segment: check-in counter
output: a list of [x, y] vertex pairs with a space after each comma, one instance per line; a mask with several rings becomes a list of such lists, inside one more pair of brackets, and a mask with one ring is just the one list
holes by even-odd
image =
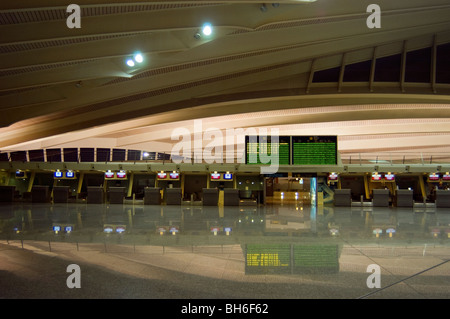
[[16, 186], [0, 186], [0, 202], [12, 202], [14, 201], [15, 187]]
[[125, 187], [109, 187], [109, 203], [112, 204], [123, 204], [125, 196]]
[[228, 188], [230, 189], [225, 188], [224, 191], [224, 206], [239, 206], [240, 200], [239, 195], [239, 191], [238, 189], [234, 189]]
[[403, 189], [398, 189], [396, 192], [396, 206], [399, 207], [413, 207], [414, 205], [413, 194], [413, 190]]
[[216, 206], [218, 205], [219, 193], [217, 188], [207, 189], [208, 188], [204, 188], [202, 189], [203, 195], [203, 205], [206, 206]]
[[351, 195], [351, 189], [336, 189], [334, 192], [334, 206], [342, 206], [347, 207], [351, 206], [352, 202]]
[[146, 187], [144, 190], [144, 205], [160, 205], [161, 203], [161, 189], [158, 187]]
[[385, 189], [373, 189], [373, 196], [372, 203], [374, 207], [388, 207], [389, 205], [389, 190]]
[[103, 204], [104, 202], [104, 191], [103, 187], [93, 186], [89, 186], [91, 187], [87, 187], [87, 203], [90, 204]]
[[439, 208], [446, 208], [450, 207], [450, 190], [442, 190], [438, 189], [437, 191], [436, 189], [436, 207]]
[[33, 203], [46, 203], [50, 201], [49, 188], [49, 186], [35, 185], [37, 186], [33, 186], [31, 192], [31, 198]]
[[166, 188], [165, 190], [166, 196], [165, 194], [166, 205], [181, 205], [182, 197], [182, 192], [181, 188]]
[[69, 194], [69, 186], [55, 186], [53, 189], [53, 202], [56, 203], [66, 203], [68, 202]]

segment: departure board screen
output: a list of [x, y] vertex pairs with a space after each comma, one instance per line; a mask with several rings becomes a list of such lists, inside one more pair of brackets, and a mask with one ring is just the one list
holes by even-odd
[[[290, 165], [290, 136], [278, 136], [278, 142], [272, 140], [272, 136], [246, 136], [245, 142], [246, 156], [246, 164], [270, 164], [270, 162], [262, 163], [265, 161], [264, 156], [272, 158], [278, 155], [278, 165]], [[275, 144], [274, 154], [272, 154], [272, 144]], [[264, 152], [262, 152], [262, 148], [264, 148]]]
[[294, 165], [337, 165], [337, 136], [292, 136], [292, 159], [291, 163]]

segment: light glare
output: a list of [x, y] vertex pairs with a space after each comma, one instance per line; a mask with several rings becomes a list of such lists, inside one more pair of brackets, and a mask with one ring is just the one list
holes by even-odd
[[212, 34], [212, 28], [211, 24], [206, 24], [203, 26], [202, 33], [206, 36], [208, 36]]
[[142, 63], [143, 62], [143, 58], [142, 54], [139, 53], [134, 56], [134, 60], [139, 63]]

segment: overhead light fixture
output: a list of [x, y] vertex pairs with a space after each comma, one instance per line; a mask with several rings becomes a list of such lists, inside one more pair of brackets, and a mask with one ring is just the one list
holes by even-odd
[[126, 64], [130, 67], [134, 67], [136, 64], [137, 63], [141, 63], [145, 60], [144, 59], [143, 55], [139, 52], [137, 52], [131, 57], [130, 57], [126, 60]]
[[205, 23], [202, 28], [202, 31], [203, 35], [208, 36], [210, 36], [212, 33], [212, 25], [209, 23]]
[[266, 12], [267, 10], [267, 8], [265, 4], [262, 4], [260, 8], [260, 9], [262, 12]]
[[134, 60], [138, 63], [142, 63], [144, 59], [141, 53], [136, 53], [134, 56]]

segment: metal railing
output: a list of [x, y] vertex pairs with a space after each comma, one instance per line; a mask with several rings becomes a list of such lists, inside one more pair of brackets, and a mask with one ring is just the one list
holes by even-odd
[[399, 165], [408, 164], [418, 164], [422, 165], [429, 164], [446, 164], [450, 163], [450, 153], [428, 152], [430, 153], [418, 152], [387, 152], [383, 153], [341, 153], [340, 155], [342, 163], [345, 164], [365, 165], [367, 164], [392, 165], [401, 164]]

